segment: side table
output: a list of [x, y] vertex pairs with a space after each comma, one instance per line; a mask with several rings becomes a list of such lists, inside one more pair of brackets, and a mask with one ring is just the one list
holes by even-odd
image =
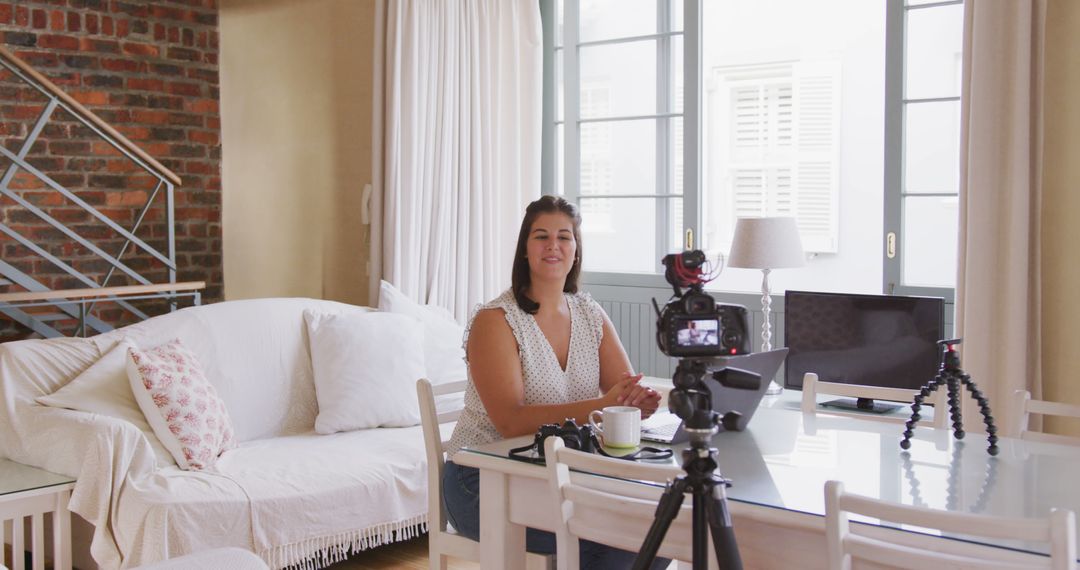
[[25, 522], [28, 517], [31, 521], [31, 553], [33, 570], [45, 570], [45, 515], [51, 512], [52, 548], [52, 567], [61, 570], [72, 570], [70, 514], [68, 502], [75, 479], [0, 458], [0, 528], [3, 537], [10, 536], [12, 558], [7, 560], [4, 551], [0, 549], [0, 567], [6, 565], [12, 570], [25, 570], [25, 555], [26, 549]]

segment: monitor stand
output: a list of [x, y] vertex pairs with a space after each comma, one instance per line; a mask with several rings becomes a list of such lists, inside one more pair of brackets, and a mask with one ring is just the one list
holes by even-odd
[[858, 398], [857, 400], [847, 399], [838, 399], [820, 403], [819, 405], [823, 407], [829, 407], [851, 411], [865, 412], [869, 413], [884, 414], [894, 412], [904, 407], [900, 405], [880, 403], [868, 398]]

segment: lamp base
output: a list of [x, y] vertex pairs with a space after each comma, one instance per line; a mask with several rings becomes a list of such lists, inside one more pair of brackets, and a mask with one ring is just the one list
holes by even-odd
[[765, 392], [765, 395], [780, 395], [783, 391], [785, 389], [774, 381], [770, 381], [769, 385]]

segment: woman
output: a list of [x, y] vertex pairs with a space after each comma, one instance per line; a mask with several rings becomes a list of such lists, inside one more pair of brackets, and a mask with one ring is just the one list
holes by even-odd
[[[465, 408], [455, 428], [448, 449], [448, 458], [462, 448], [535, 433], [539, 426], [572, 418], [580, 425], [587, 423], [589, 412], [613, 405], [637, 406], [647, 418], [658, 408], [660, 394], [639, 384], [642, 374], [633, 374], [630, 362], [606, 313], [589, 295], [577, 292], [581, 266], [580, 217], [575, 206], [560, 197], [545, 196], [528, 205], [518, 238], [513, 268], [511, 289], [475, 311], [466, 334], [465, 345], [470, 377], [465, 396]], [[447, 462], [443, 478], [443, 495], [450, 523], [464, 536], [479, 538], [479, 470]], [[585, 541], [581, 545], [581, 568], [628, 568], [636, 554]], [[527, 550], [545, 554], [554, 553], [555, 537], [550, 533], [527, 529]], [[658, 559], [653, 568], [665, 568], [668, 562]]]

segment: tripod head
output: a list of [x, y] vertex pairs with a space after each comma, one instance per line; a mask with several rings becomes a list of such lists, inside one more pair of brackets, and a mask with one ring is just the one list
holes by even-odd
[[710, 377], [725, 387], [747, 390], [756, 390], [760, 387], [761, 379], [760, 374], [728, 367], [724, 358], [710, 357], [708, 358], [684, 358], [680, 360], [673, 376], [674, 388], [669, 395], [669, 410], [684, 420], [684, 428], [690, 437], [691, 447], [706, 446], [710, 436], [716, 432], [718, 425], [723, 425], [726, 430], [735, 431], [740, 414], [734, 411], [728, 411], [722, 415], [713, 410], [712, 403], [711, 390], [705, 380]]
[[942, 349], [940, 371], [955, 371], [960, 370], [960, 356], [955, 348], [963, 342], [961, 337], [956, 339], [943, 340], [936, 342]]

